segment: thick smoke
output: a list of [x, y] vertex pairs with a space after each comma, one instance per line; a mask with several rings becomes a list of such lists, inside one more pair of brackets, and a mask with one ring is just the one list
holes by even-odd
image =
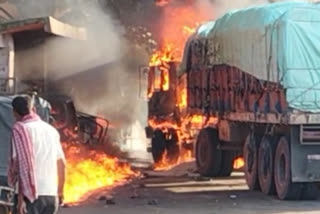
[[[116, 132], [108, 132], [111, 137], [123, 145], [128, 144], [128, 138], [132, 140], [134, 145], [146, 148], [144, 138], [133, 139], [134, 130], [143, 133], [142, 127], [146, 126], [147, 114], [146, 102], [139, 98], [138, 90], [139, 88], [138, 69], [140, 64], [146, 64], [148, 60], [147, 55], [142, 51], [137, 51], [131, 43], [124, 38], [124, 28], [105, 11], [101, 9], [101, 5], [97, 4], [87, 4], [78, 9], [83, 11], [80, 17], [67, 17], [65, 21], [86, 27], [88, 34], [88, 39], [84, 42], [76, 42], [57, 39], [50, 41], [48, 45], [52, 55], [60, 64], [51, 65], [52, 69], [52, 78], [56, 84], [55, 85], [62, 83], [64, 91], [72, 97], [78, 110], [87, 113], [100, 116], [108, 119]], [[129, 148], [132, 150], [136, 150], [140, 148]], [[60, 54], [62, 49], [64, 54]], [[138, 126], [140, 129], [136, 130]]]
[[[96, 0], [88, 1], [84, 0], [82, 1], [74, 0], [58, 6], [58, 10], [53, 10], [57, 5], [53, 6], [51, 2], [60, 2], [56, 1], [46, 0], [41, 2], [37, 1], [38, 6], [34, 8], [31, 0], [30, 5], [20, 9], [24, 12], [19, 14], [19, 19], [53, 15], [58, 20], [87, 29], [87, 41], [82, 41], [59, 37], [52, 37], [43, 44], [30, 49], [16, 52], [16, 72], [19, 79], [35, 79], [40, 78], [46, 66], [47, 71], [47, 75], [51, 84], [50, 92], [54, 91], [60, 93], [66, 94], [72, 97], [78, 111], [107, 118], [116, 130], [125, 130], [135, 124], [135, 127], [142, 127], [146, 125], [147, 115], [146, 101], [139, 97], [139, 86], [138, 71], [139, 65], [148, 64], [148, 56], [143, 50], [134, 48], [136, 47], [124, 38], [124, 29]], [[43, 60], [45, 56], [48, 60]], [[45, 61], [46, 65], [41, 62]], [[126, 135], [122, 133], [122, 137]]]
[[[48, 45], [52, 55], [59, 64], [51, 64], [52, 69], [51, 76], [56, 85], [62, 83], [64, 91], [72, 97], [79, 111], [107, 118], [111, 122], [111, 126], [116, 128], [116, 130], [129, 130], [138, 120], [141, 127], [146, 125], [147, 116], [146, 101], [139, 99], [138, 90], [139, 86], [138, 73], [139, 64], [147, 64], [147, 56], [142, 52], [138, 52], [134, 48], [123, 36], [123, 28], [104, 11], [99, 4], [92, 4], [83, 6], [87, 14], [82, 15], [82, 21], [80, 16], [73, 19], [67, 18], [66, 21], [84, 26], [88, 32], [88, 40], [84, 42], [76, 42], [58, 39], [50, 41]], [[122, 138], [124, 134], [120, 136], [112, 136], [120, 140], [127, 140]], [[64, 54], [60, 54], [62, 49]]]
[[[132, 122], [137, 118], [136, 109], [136, 103], [139, 102], [138, 91], [139, 84], [138, 77], [138, 63], [145, 64], [147, 57], [142, 53], [133, 55], [130, 54], [131, 47], [123, 36], [123, 27], [118, 23], [105, 11], [101, 7], [96, 1], [82, 1], [78, 1], [77, 4], [64, 5], [65, 9], [55, 13], [58, 19], [68, 23], [85, 28], [87, 31], [87, 41], [81, 41], [59, 37], [54, 37], [46, 41], [44, 45], [22, 51], [17, 54], [16, 57], [18, 63], [17, 70], [21, 79], [40, 76], [43, 70], [42, 58], [46, 55], [49, 81], [52, 82], [55, 89], [61, 90], [65, 93], [69, 94], [74, 100], [78, 109], [89, 114], [98, 115], [108, 118], [112, 118], [115, 123], [121, 121], [124, 123]], [[40, 14], [43, 16], [49, 15], [51, 5], [47, 1], [43, 1]], [[31, 10], [24, 10], [23, 18], [30, 18], [39, 8], [29, 9]]]
[[121, 56], [125, 54], [126, 42], [122, 35], [122, 27], [105, 12], [98, 3], [90, 0], [91, 4], [87, 4], [83, 3], [75, 8], [71, 4], [69, 8], [72, 8], [71, 12], [65, 12], [65, 14], [60, 17], [60, 20], [85, 28], [87, 31], [87, 41], [73, 41], [71, 40], [58, 38], [50, 40], [47, 45], [49, 52], [54, 59], [50, 65], [51, 69], [52, 78], [56, 79], [60, 79], [70, 75], [73, 75], [79, 72], [85, 71], [91, 68], [112, 62], [118, 60]]

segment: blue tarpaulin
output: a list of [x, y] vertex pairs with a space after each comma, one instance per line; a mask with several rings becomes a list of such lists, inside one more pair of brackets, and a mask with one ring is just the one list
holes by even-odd
[[209, 47], [205, 57], [207, 57], [210, 65], [221, 64], [228, 64], [236, 67], [262, 80], [280, 83], [286, 90], [286, 95], [289, 107], [303, 111], [314, 112], [320, 112], [320, 4], [297, 1], [270, 4], [229, 12], [214, 22], [210, 22], [200, 26], [196, 34], [193, 38], [208, 40]]

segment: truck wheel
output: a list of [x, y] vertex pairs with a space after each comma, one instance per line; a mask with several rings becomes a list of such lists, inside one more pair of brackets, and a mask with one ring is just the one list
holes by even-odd
[[274, 165], [274, 174], [276, 190], [278, 198], [282, 200], [296, 200], [300, 199], [302, 187], [302, 184], [294, 183], [292, 183], [291, 176], [291, 171], [290, 152], [289, 143], [287, 138], [283, 136], [279, 140], [276, 150]]
[[259, 147], [258, 158], [258, 172], [259, 184], [262, 192], [268, 195], [271, 195], [275, 193], [274, 174], [274, 157], [276, 146], [276, 140], [272, 137], [268, 135], [267, 135], [263, 137]]
[[314, 183], [304, 183], [302, 188], [301, 199], [304, 200], [314, 200], [318, 198], [319, 192], [317, 185]]
[[219, 176], [225, 177], [230, 176], [233, 170], [233, 161], [235, 156], [233, 151], [222, 151], [221, 170], [220, 168]]
[[259, 190], [260, 188], [258, 178], [257, 166], [258, 158], [258, 149], [259, 141], [258, 137], [254, 134], [250, 133], [247, 137], [245, 141], [243, 152], [244, 160], [245, 164], [244, 168], [246, 181], [248, 186], [250, 190]]
[[196, 147], [196, 162], [199, 173], [203, 176], [214, 177], [214, 176], [218, 176], [221, 168], [221, 163], [222, 155], [221, 150], [216, 149], [219, 142], [217, 130], [210, 128], [206, 128], [201, 130], [197, 138]]
[[179, 144], [179, 141], [178, 136], [176, 131], [172, 129], [169, 130], [170, 139], [166, 141], [167, 156], [169, 160], [168, 161], [173, 164], [177, 162], [179, 158], [179, 154], [180, 150], [178, 142]]
[[155, 163], [157, 163], [162, 160], [161, 159], [164, 154], [166, 146], [165, 136], [164, 135], [162, 131], [158, 129], [159, 130], [155, 130], [151, 141], [152, 146], [151, 150], [153, 158]]

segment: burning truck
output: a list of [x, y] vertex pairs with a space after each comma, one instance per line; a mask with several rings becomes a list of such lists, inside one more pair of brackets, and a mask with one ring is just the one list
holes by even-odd
[[228, 13], [215, 21], [202, 24], [185, 44], [184, 55], [181, 63], [175, 62], [171, 50], [165, 51], [150, 63], [149, 67], [141, 67], [140, 76], [147, 79], [149, 124], [146, 128], [146, 136], [151, 139], [151, 152], [156, 163], [162, 162], [164, 158], [169, 162], [175, 162], [189, 149], [195, 157], [198, 170], [201, 175], [213, 177], [231, 175], [233, 160], [241, 155], [244, 159], [245, 177], [250, 190], [260, 190], [266, 194], [277, 194], [279, 199], [285, 200], [316, 199], [318, 190], [315, 183], [320, 181], [319, 166], [320, 154], [319, 121], [319, 47], [319, 37], [320, 9], [318, 4], [298, 2], [281, 2]]

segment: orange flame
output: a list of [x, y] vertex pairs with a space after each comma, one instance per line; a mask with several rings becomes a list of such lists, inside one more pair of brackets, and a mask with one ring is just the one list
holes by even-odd
[[159, 66], [174, 60], [173, 52], [173, 48], [172, 45], [165, 45], [163, 49], [161, 50], [156, 52], [151, 56], [149, 65], [152, 66]]
[[201, 124], [202, 124], [204, 120], [204, 116], [200, 115], [194, 115], [191, 120], [192, 123]]
[[162, 89], [165, 91], [169, 90], [169, 71], [168, 69], [164, 69], [163, 72], [163, 80]]
[[187, 89], [185, 88], [183, 88], [179, 93], [178, 95], [179, 103], [178, 105], [180, 109], [185, 108], [187, 105]]
[[[187, 5], [181, 6], [172, 6], [169, 0], [156, 0], [156, 5], [163, 6], [169, 4], [168, 7], [164, 7], [163, 12], [163, 28], [161, 34], [162, 39], [161, 44], [158, 51], [154, 52], [150, 58], [149, 66], [159, 66], [163, 72], [161, 79], [155, 77], [154, 84], [155, 85], [159, 84], [161, 89], [165, 91], [169, 89], [169, 68], [168, 63], [175, 61], [181, 61], [183, 53], [184, 46], [187, 40], [191, 34], [195, 33], [197, 27], [203, 22], [209, 19], [209, 16], [205, 15], [206, 14], [194, 5], [194, 1], [187, 2]], [[182, 98], [180, 105], [179, 103], [180, 108], [186, 107], [186, 92]], [[147, 94], [149, 98], [152, 96], [154, 89]]]
[[67, 170], [66, 181], [64, 189], [64, 197], [65, 203], [71, 203], [80, 202], [86, 199], [91, 192], [100, 188], [105, 187], [114, 186], [121, 183], [126, 181], [129, 177], [138, 175], [136, 172], [132, 171], [128, 164], [120, 164], [117, 158], [113, 158], [108, 156], [102, 152], [94, 151], [92, 150], [90, 151], [86, 148], [78, 146], [71, 146], [64, 142], [63, 146], [67, 160]]
[[166, 46], [164, 50], [155, 52], [151, 57], [149, 64], [149, 66], [153, 66], [158, 67], [156, 68], [160, 70], [160, 74], [155, 76], [154, 78], [153, 89], [148, 95], [149, 99], [152, 96], [154, 89], [160, 89], [164, 91], [170, 90], [169, 89], [169, 67], [168, 63], [173, 60], [173, 54], [171, 46]]
[[152, 129], [170, 129], [170, 128], [174, 129], [178, 129], [179, 127], [176, 123], [169, 121], [158, 122], [153, 119], [149, 119], [148, 123], [149, 125], [150, 126], [154, 128]]
[[159, 171], [169, 170], [182, 163], [191, 161], [193, 160], [192, 153], [193, 152], [186, 150], [182, 150], [184, 151], [180, 153], [178, 158], [176, 162], [172, 163], [169, 159], [167, 155], [167, 152], [164, 153], [160, 161], [154, 165], [154, 170]]
[[[162, 39], [160, 49], [153, 54], [150, 59], [149, 66], [159, 66], [163, 73], [162, 86], [162, 90], [169, 90], [169, 62], [177, 61], [181, 61], [185, 44], [191, 34], [195, 33], [198, 26], [203, 22], [211, 18], [201, 11], [194, 5], [195, 1], [191, 0], [187, 1], [187, 5], [181, 6], [172, 5], [170, 0], [156, 0], [157, 5], [162, 6], [167, 5], [163, 9], [163, 28], [161, 34]], [[190, 129], [199, 129], [208, 122], [207, 117], [200, 115], [194, 115], [190, 117], [182, 118], [181, 123], [177, 124], [176, 122], [168, 121], [164, 121], [160, 122], [153, 119], [149, 119], [149, 125], [155, 129], [160, 129], [166, 132], [166, 130], [173, 128], [177, 131], [179, 141], [180, 153], [176, 163], [170, 162], [167, 153], [164, 153], [160, 162], [155, 165], [155, 170], [164, 170], [169, 169], [178, 164], [193, 159], [191, 150], [182, 149], [182, 144], [190, 141], [194, 137]], [[187, 107], [187, 91], [186, 87], [182, 87], [177, 93], [178, 100], [176, 104], [180, 109]], [[149, 99], [152, 96], [153, 90], [148, 95]], [[209, 122], [213, 122], [213, 118], [209, 118]], [[154, 86], [157, 80], [155, 80], [153, 84]]]
[[[163, 13], [163, 28], [161, 33], [162, 41], [161, 45], [160, 50], [156, 51], [151, 57], [150, 62], [150, 66], [155, 66], [160, 65], [164, 62], [175, 61], [180, 61], [182, 57], [183, 50], [186, 42], [191, 34], [195, 33], [198, 26], [202, 23], [210, 19], [210, 17], [205, 13], [191, 3], [192, 4], [185, 5], [181, 7], [165, 7]], [[165, 5], [169, 3], [169, 0], [157, 0], [157, 5]]]
[[182, 144], [190, 140], [194, 139], [195, 136], [190, 132], [195, 129], [198, 130], [205, 126], [207, 124], [214, 124], [217, 122], [217, 118], [213, 117], [208, 117], [201, 115], [193, 115], [188, 117], [184, 117], [182, 123], [178, 125], [177, 123], [170, 121], [156, 122], [153, 118], [148, 121], [149, 125], [155, 129], [162, 129], [165, 133], [168, 129], [172, 129], [176, 130], [178, 137], [178, 143], [180, 150], [180, 152], [176, 162], [172, 162], [168, 156], [167, 152], [164, 153], [159, 162], [154, 165], [154, 170], [167, 170], [172, 168], [181, 163], [190, 161], [194, 159], [192, 153], [192, 151], [188, 150], [182, 148]]
[[245, 163], [243, 157], [239, 157], [235, 159], [233, 163], [233, 168], [235, 169], [239, 169], [243, 168]]
[[156, 0], [156, 5], [161, 7], [166, 5], [169, 4], [169, 0]]
[[162, 31], [161, 36], [163, 40], [162, 47], [171, 46], [172, 53], [176, 61], [180, 61], [182, 57], [185, 44], [191, 34], [195, 32], [197, 27], [202, 23], [210, 19], [207, 12], [205, 12], [191, 2], [186, 5], [180, 6], [175, 6], [171, 5], [164, 8], [163, 27]]
[[183, 26], [183, 28], [184, 32], [191, 35], [192, 34], [196, 32], [196, 28], [192, 28], [188, 26]]

